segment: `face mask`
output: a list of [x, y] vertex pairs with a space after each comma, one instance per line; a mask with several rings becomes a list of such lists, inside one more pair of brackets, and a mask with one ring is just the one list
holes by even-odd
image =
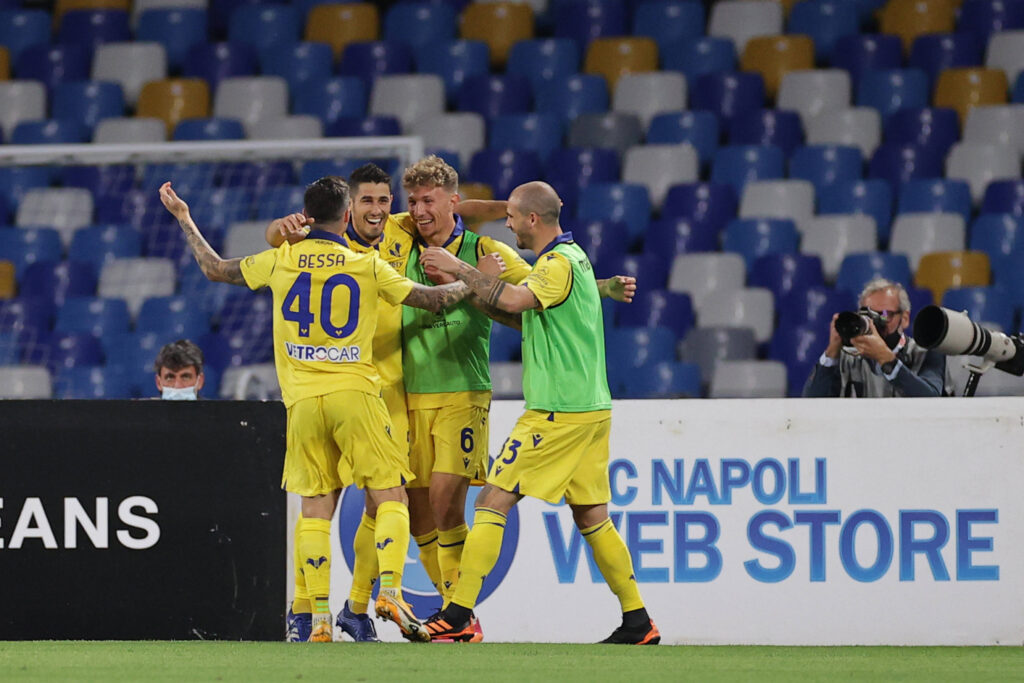
[[890, 350], [895, 350], [897, 346], [900, 342], [902, 335], [898, 328], [891, 334], [882, 336], [883, 341], [884, 341]]
[[163, 387], [161, 398], [164, 400], [190, 400], [192, 401], [197, 400], [197, 393], [195, 385], [188, 387], [177, 388], [173, 387]]

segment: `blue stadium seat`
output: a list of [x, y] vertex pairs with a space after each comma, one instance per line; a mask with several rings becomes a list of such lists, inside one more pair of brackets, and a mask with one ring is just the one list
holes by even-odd
[[298, 114], [314, 115], [321, 119], [327, 130], [341, 117], [360, 118], [365, 117], [367, 104], [367, 92], [365, 84], [361, 79], [349, 75], [327, 79], [313, 79], [298, 90], [293, 92], [293, 113]]
[[703, 164], [709, 164], [718, 148], [720, 133], [718, 118], [712, 111], [681, 111], [679, 112], [666, 112], [655, 115], [649, 125], [646, 137], [647, 144], [676, 144], [686, 142], [695, 148], [699, 158]]
[[855, 309], [860, 289], [854, 292], [822, 286], [813, 286], [803, 290], [794, 290], [782, 299], [777, 307], [779, 314], [778, 328], [791, 328], [803, 325], [819, 328], [827, 334], [828, 328], [831, 324], [831, 318], [835, 313]]
[[755, 260], [767, 254], [794, 253], [798, 250], [799, 236], [795, 223], [791, 219], [777, 218], [735, 218], [726, 225], [723, 235], [723, 250], [738, 253], [743, 257], [749, 272]]
[[374, 137], [387, 136], [396, 136], [402, 134], [401, 125], [397, 118], [390, 116], [378, 115], [363, 117], [340, 117], [331, 124], [325, 128], [325, 135], [335, 137], [347, 137], [370, 136]]
[[379, 75], [411, 73], [413, 69], [413, 52], [407, 44], [399, 41], [375, 41], [371, 42], [356, 42], [348, 44], [343, 50], [341, 60], [338, 66], [338, 75], [362, 78], [369, 89], [372, 85], [372, 81]]
[[1017, 76], [1011, 90], [1011, 102], [1017, 104], [1024, 103], [1024, 71]]
[[624, 383], [619, 387], [619, 397], [627, 399], [656, 399], [701, 398], [701, 379], [700, 368], [696, 363], [674, 362], [664, 362], [648, 363], [636, 368], [625, 379]]
[[813, 2], [799, 2], [791, 8], [787, 23], [787, 33], [808, 35], [814, 42], [816, 59], [821, 62], [830, 62], [836, 53], [836, 44], [843, 37], [860, 34], [860, 18], [856, 6], [848, 0], [817, 0]]
[[26, 355], [26, 362], [30, 364], [45, 365], [53, 375], [63, 369], [81, 366], [94, 366], [103, 364], [104, 356], [99, 339], [91, 334], [83, 332], [52, 332], [42, 343], [28, 349]]
[[512, 74], [500, 75], [480, 74], [466, 78], [457, 99], [459, 111], [472, 111], [480, 114], [489, 120], [503, 114], [528, 113], [531, 108], [531, 92], [529, 82], [525, 77]]
[[617, 308], [617, 325], [623, 327], [662, 327], [673, 331], [677, 341], [682, 340], [695, 324], [694, 310], [690, 296], [684, 293], [670, 292], [659, 289], [653, 290], [639, 291], [631, 304]]
[[159, 7], [142, 11], [139, 17], [136, 32], [136, 39], [140, 41], [158, 42], [164, 45], [168, 67], [172, 70], [180, 70], [184, 64], [186, 57], [194, 45], [207, 42], [208, 14], [206, 10], [192, 7]]
[[31, 189], [50, 186], [53, 173], [52, 169], [46, 166], [24, 166], [20, 167], [0, 167], [0, 197], [8, 207], [14, 208], [19, 204], [24, 193]]
[[141, 235], [128, 225], [114, 225], [95, 225], [77, 230], [73, 236], [68, 255], [69, 261], [87, 263], [91, 265], [95, 273], [100, 273], [105, 263], [117, 258], [132, 258], [141, 256]]
[[456, 13], [454, 8], [449, 5], [424, 2], [401, 2], [390, 7], [385, 16], [384, 27], [384, 37], [388, 40], [408, 44], [414, 51], [420, 48], [456, 39]]
[[236, 290], [233, 286], [225, 283], [210, 282], [201, 271], [193, 258], [181, 266], [177, 275], [178, 293], [185, 297], [201, 310], [211, 316], [221, 309], [229, 293]]
[[781, 148], [787, 159], [796, 147], [803, 143], [804, 134], [799, 113], [791, 110], [769, 109], [753, 109], [740, 112], [732, 119], [729, 131], [729, 145], [771, 145]]
[[674, 256], [683, 253], [717, 251], [719, 247], [720, 227], [710, 222], [702, 222], [691, 218], [677, 217], [665, 217], [652, 221], [643, 239], [643, 251], [647, 254]]
[[884, 235], [887, 242], [893, 212], [894, 200], [892, 186], [884, 179], [871, 179], [836, 183], [823, 189], [817, 196], [819, 214], [868, 214], [875, 220], [879, 238]]
[[224, 162], [216, 164], [214, 172], [214, 185], [220, 187], [242, 187], [248, 189], [257, 194], [274, 187], [290, 185], [296, 182], [296, 176], [291, 162], [281, 160], [264, 162]]
[[1015, 324], [1015, 309], [1008, 291], [998, 287], [988, 286], [978, 286], [946, 290], [942, 298], [941, 306], [957, 311], [965, 311], [971, 320], [978, 323], [994, 323], [999, 325], [1003, 331], [1009, 334], [1015, 332], [1017, 328]]
[[609, 96], [606, 82], [603, 77], [595, 74], [572, 74], [567, 76], [554, 77], [539, 84], [534, 87], [537, 112], [554, 114], [564, 121], [568, 122], [583, 114], [606, 112], [609, 108]]
[[636, 369], [648, 363], [671, 362], [675, 361], [675, 335], [670, 329], [655, 327], [626, 328], [609, 329], [605, 336], [606, 355], [608, 360], [608, 380], [613, 392], [622, 392], [623, 384]]
[[257, 50], [262, 50], [270, 47], [290, 45], [299, 41], [301, 29], [299, 10], [291, 5], [279, 4], [242, 5], [233, 11], [229, 19], [228, 38], [230, 42], [248, 44]]
[[977, 217], [971, 225], [968, 249], [982, 251], [988, 254], [994, 281], [998, 284], [1002, 284], [1010, 272], [1019, 269], [1021, 254], [1024, 250], [1024, 215], [1011, 215], [1007, 213], [987, 213], [983, 210], [982, 214]]
[[230, 19], [236, 9], [243, 6], [263, 4], [264, 0], [210, 0], [208, 4], [209, 10], [209, 21], [211, 34], [218, 37], [225, 36], [229, 27]]
[[449, 104], [453, 104], [468, 77], [487, 74], [489, 70], [489, 49], [485, 42], [474, 40], [452, 40], [445, 42], [432, 42], [419, 48], [415, 53], [417, 72], [435, 74], [441, 77], [444, 82], [446, 95]]
[[88, 129], [90, 139], [93, 128], [101, 119], [111, 117], [120, 117], [124, 115], [125, 104], [123, 92], [120, 84], [113, 82], [80, 81], [55, 84], [53, 91], [52, 118], [60, 120], [72, 120]]
[[965, 225], [970, 223], [972, 208], [969, 185], [964, 180], [935, 178], [911, 180], [903, 184], [899, 190], [897, 204], [897, 213], [924, 212], [936, 212], [957, 213], [963, 216]]
[[876, 108], [880, 113], [884, 127], [889, 116], [901, 108], [921, 108], [929, 106], [930, 92], [927, 73], [919, 69], [889, 69], [869, 70], [862, 73], [860, 81], [857, 87], [856, 102], [857, 106], [868, 106]]
[[89, 263], [62, 261], [39, 261], [28, 266], [20, 278], [19, 283], [22, 291], [31, 292], [33, 296], [42, 298], [52, 302], [57, 307], [61, 306], [67, 297], [88, 296], [95, 296], [97, 284], [97, 273]]
[[136, 168], [129, 164], [104, 164], [93, 166], [63, 166], [60, 171], [60, 185], [67, 187], [79, 187], [89, 190], [95, 198], [100, 196], [127, 191], [134, 186]]
[[853, 90], [857, 92], [862, 77], [866, 72], [902, 68], [903, 50], [900, 36], [888, 34], [854, 34], [837, 38], [831, 62], [832, 66], [845, 69], [850, 73]]
[[636, 278], [644, 283], [644, 287], [652, 289], [664, 289], [667, 285], [670, 262], [665, 255], [624, 253], [601, 264], [595, 270], [595, 276], [599, 278], [605, 278], [617, 275], [624, 275]]
[[941, 71], [948, 68], [982, 66], [984, 46], [975, 34], [967, 32], [956, 33], [937, 33], [921, 35], [914, 40], [909, 57], [909, 67], [923, 70], [928, 76], [933, 87]]
[[624, 222], [629, 226], [630, 244], [638, 244], [648, 229], [651, 211], [651, 205], [646, 186], [637, 184], [619, 183], [593, 183], [580, 189], [577, 217], [584, 219], [594, 219], [620, 221]]
[[218, 231], [224, 231], [232, 223], [250, 220], [250, 209], [254, 202], [254, 193], [244, 187], [220, 187], [211, 189], [205, 189], [193, 195], [190, 199], [191, 213], [197, 224]]
[[245, 139], [245, 131], [241, 120], [230, 118], [211, 117], [209, 118], [189, 118], [179, 121], [175, 126], [172, 137], [173, 141], [204, 141], [227, 140], [240, 140]]
[[560, 221], [564, 232], [571, 232], [574, 240], [586, 253], [590, 262], [596, 268], [628, 251], [630, 238], [628, 225], [620, 221], [601, 220], [597, 219], [587, 220], [570, 217], [564, 217]]
[[[142, 170], [142, 177], [140, 184], [141, 190], [156, 191], [169, 178], [173, 178], [175, 187], [182, 196], [189, 197], [194, 193], [214, 186], [215, 182], [217, 166], [212, 162], [194, 162], [186, 163], [164, 162], [146, 164]], [[148, 206], [149, 204], [162, 206], [157, 195], [157, 201], [153, 203], [153, 197], [152, 193], [142, 196]], [[133, 202], [138, 200], [133, 196]]]
[[1, 228], [0, 233], [0, 259], [11, 261], [15, 267], [16, 278], [20, 281], [23, 277], [28, 267], [34, 263], [57, 262], [62, 258], [62, 247], [60, 235], [54, 228]]
[[789, 397], [801, 397], [803, 387], [822, 353], [828, 344], [828, 332], [824, 325], [805, 325], [793, 327], [780, 325], [775, 331], [769, 345], [768, 358], [782, 362], [786, 365]]
[[481, 182], [490, 185], [495, 197], [506, 198], [516, 186], [536, 179], [542, 176], [540, 159], [535, 152], [510, 149], [484, 149], [474, 153], [469, 165], [468, 178], [469, 182]]
[[714, 112], [727, 128], [734, 117], [743, 112], [760, 109], [764, 106], [765, 98], [764, 82], [760, 74], [749, 72], [714, 72], [698, 76], [690, 89], [690, 108], [696, 110], [708, 110]]
[[218, 374], [231, 365], [231, 348], [227, 339], [219, 333], [209, 332], [199, 337], [195, 342], [203, 352], [204, 358], [204, 369], [214, 369]]
[[897, 254], [886, 252], [867, 252], [847, 255], [841, 263], [836, 283], [836, 287], [858, 295], [866, 283], [875, 278], [882, 277], [902, 284], [906, 287], [910, 285], [912, 278], [909, 262], [905, 254]]
[[755, 259], [748, 269], [748, 287], [761, 287], [771, 290], [775, 297], [776, 311], [791, 293], [824, 286], [824, 280], [821, 259], [817, 256], [798, 253], [769, 253]]
[[62, 332], [84, 332], [89, 333], [101, 339], [109, 335], [130, 332], [131, 318], [125, 299], [85, 297], [68, 297], [57, 312], [54, 330]]
[[967, 0], [961, 7], [957, 30], [975, 34], [982, 44], [987, 44], [990, 36], [993, 32], [1013, 30], [1024, 28], [1024, 6], [1020, 2], [1001, 0]]
[[160, 348], [165, 344], [174, 340], [152, 333], [129, 333], [111, 335], [101, 341], [107, 361], [106, 368], [122, 374], [126, 377], [131, 395], [140, 398], [150, 398], [160, 396], [155, 386], [154, 360]]
[[574, 40], [566, 38], [545, 38], [543, 39], [520, 40], [513, 45], [509, 53], [507, 68], [508, 73], [523, 76], [530, 80], [534, 92], [537, 94], [542, 84], [562, 77], [566, 77], [577, 73], [580, 65], [580, 48]]
[[515, 361], [521, 359], [521, 349], [522, 335], [520, 331], [500, 324], [491, 326], [490, 343], [490, 362], [499, 362]]
[[36, 346], [48, 333], [55, 308], [52, 302], [37, 296], [23, 296], [12, 299], [0, 299], [0, 333], [8, 336], [8, 343], [13, 339], [18, 348], [19, 357], [26, 347]]
[[49, 12], [41, 9], [20, 9], [6, 8], [0, 10], [0, 43], [8, 48], [12, 63], [17, 63], [23, 51], [30, 46], [50, 44], [51, 36], [52, 19]]
[[537, 153], [542, 163], [546, 163], [552, 153], [561, 147], [563, 133], [562, 120], [553, 114], [537, 113], [513, 114], [496, 117], [491, 124], [489, 133], [488, 146], [497, 149], [509, 148], [533, 151]]
[[159, 197], [155, 192], [143, 190], [130, 190], [122, 194], [99, 197], [96, 203], [96, 222], [101, 223], [128, 224], [141, 232], [147, 228], [161, 221], [170, 224], [176, 224], [172, 218], [168, 222], [164, 216], [170, 216], [159, 201]]
[[61, 43], [67, 44], [72, 43], [85, 45], [91, 52], [99, 44], [111, 42], [123, 42], [131, 40], [128, 12], [121, 10], [98, 10], [72, 10], [65, 13], [61, 19], [58, 35]]
[[957, 112], [951, 108], [927, 107], [905, 107], [894, 112], [887, 121], [884, 128], [886, 142], [893, 144], [911, 144], [936, 149], [944, 158], [952, 146], [960, 139], [960, 127]]
[[868, 165], [868, 177], [885, 179], [898, 192], [901, 184], [915, 179], [936, 178], [944, 176], [944, 155], [934, 148], [927, 148], [912, 144], [882, 143], [875, 151]]
[[574, 215], [580, 188], [596, 182], [616, 182], [620, 176], [620, 166], [618, 157], [614, 150], [602, 148], [577, 148], [567, 147], [554, 150], [544, 167], [544, 179], [554, 187], [563, 201], [563, 215]]
[[120, 367], [91, 366], [84, 365], [60, 369], [54, 379], [54, 397], [61, 399], [132, 399], [131, 383], [126, 372]]
[[[292, 104], [293, 113], [306, 113], [294, 110], [299, 98], [306, 89], [328, 81], [333, 73], [333, 56], [330, 46], [324, 43], [306, 42], [297, 42], [271, 46], [260, 51], [261, 74], [279, 76], [287, 81]], [[364, 114], [365, 109], [357, 115]]]
[[74, 120], [66, 119], [48, 119], [35, 121], [24, 121], [16, 125], [10, 139], [11, 144], [75, 144], [88, 142], [90, 138], [90, 131], [85, 125]]
[[660, 51], [666, 49], [674, 45], [702, 37], [706, 19], [703, 4], [694, 0], [656, 0], [641, 3], [635, 8], [633, 18], [633, 35], [654, 37]]
[[920, 288], [909, 285], [905, 287], [911, 304], [912, 317], [912, 325], [914, 312], [919, 311], [926, 306], [935, 303], [933, 295], [931, 290], [927, 288]]
[[982, 201], [981, 214], [996, 213], [1009, 213], [1018, 216], [1024, 215], [1024, 181], [1017, 179], [993, 179], [986, 188]]
[[303, 199], [305, 187], [301, 185], [286, 185], [269, 188], [260, 195], [260, 199], [256, 204], [256, 219], [270, 220], [291, 213], [301, 211], [303, 204]]
[[554, 4], [552, 9], [555, 37], [574, 39], [584, 51], [592, 39], [607, 37], [627, 35], [629, 26], [625, 2], [621, 0], [563, 0]]
[[209, 317], [207, 313], [195, 305], [185, 296], [163, 296], [147, 298], [143, 303], [136, 321], [136, 332], [153, 332], [169, 337], [195, 339], [209, 331]]
[[784, 178], [784, 153], [780, 148], [772, 146], [730, 145], [719, 148], [714, 157], [710, 178], [712, 182], [729, 184], [734, 190], [737, 196], [741, 195], [745, 184], [750, 181]]
[[203, 78], [208, 82], [211, 94], [214, 93], [221, 80], [229, 77], [254, 75], [258, 67], [257, 51], [251, 44], [219, 42], [195, 45], [186, 57], [183, 68], [183, 76]]
[[60, 44], [52, 45], [45, 43], [28, 46], [19, 53], [14, 70], [17, 78], [41, 81], [50, 90], [59, 83], [88, 80], [90, 73], [91, 52], [87, 46], [79, 44]]
[[220, 333], [224, 335], [232, 349], [233, 358], [232, 365], [238, 365], [268, 362], [273, 356], [272, 314], [273, 304], [272, 298], [267, 294], [256, 294], [245, 291], [232, 291], [226, 297], [223, 305], [216, 315]]
[[706, 36], [677, 43], [660, 50], [661, 66], [663, 70], [679, 71], [685, 74], [689, 84], [693, 84], [697, 78], [706, 74], [735, 71], [737, 64], [737, 55], [735, 46], [731, 39], [723, 37]]
[[809, 145], [795, 149], [789, 161], [789, 178], [808, 180], [814, 184], [816, 196], [820, 194], [825, 188], [838, 183], [861, 180], [863, 168], [863, 161], [859, 147], [852, 146], [829, 145]]

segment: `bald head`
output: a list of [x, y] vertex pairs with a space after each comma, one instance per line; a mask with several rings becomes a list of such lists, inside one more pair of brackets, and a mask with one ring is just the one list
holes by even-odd
[[520, 213], [527, 215], [531, 213], [536, 214], [543, 225], [552, 226], [558, 223], [562, 203], [554, 188], [545, 182], [533, 181], [521, 185], [515, 188], [509, 197], [509, 201], [517, 205]]

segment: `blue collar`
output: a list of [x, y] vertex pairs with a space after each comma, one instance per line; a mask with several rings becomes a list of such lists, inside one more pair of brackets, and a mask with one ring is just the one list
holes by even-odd
[[561, 233], [538, 253], [538, 258], [558, 245], [573, 242], [573, 236], [571, 231]]
[[307, 234], [307, 239], [319, 239], [333, 241], [347, 247], [349, 242], [341, 235], [323, 230], [313, 229]]
[[[455, 226], [452, 233], [446, 242], [442, 245], [442, 248], [446, 248], [464, 233], [465, 229], [464, 224], [460, 216], [456, 214], [454, 217], [455, 219]], [[422, 248], [427, 248], [428, 246], [422, 238], [417, 235], [417, 242]]]
[[371, 244], [361, 237], [351, 224], [350, 224], [346, 231], [346, 235], [348, 239], [366, 248], [371, 248], [379, 250], [379, 241], [377, 245]]

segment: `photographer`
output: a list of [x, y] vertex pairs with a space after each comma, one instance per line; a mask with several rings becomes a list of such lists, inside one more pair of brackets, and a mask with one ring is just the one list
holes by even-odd
[[[879, 278], [868, 283], [859, 298], [860, 309], [855, 316], [845, 314], [845, 320], [840, 320], [840, 314], [834, 315], [830, 326], [829, 344], [814, 368], [803, 390], [803, 397], [932, 397], [952, 395], [952, 385], [946, 366], [946, 356], [938, 352], [922, 348], [903, 333], [910, 323], [910, 302], [906, 291], [901, 284]], [[845, 327], [852, 322], [854, 328], [860, 325], [867, 329], [853, 329], [852, 335]], [[845, 341], [840, 332], [847, 332], [850, 338]]]

